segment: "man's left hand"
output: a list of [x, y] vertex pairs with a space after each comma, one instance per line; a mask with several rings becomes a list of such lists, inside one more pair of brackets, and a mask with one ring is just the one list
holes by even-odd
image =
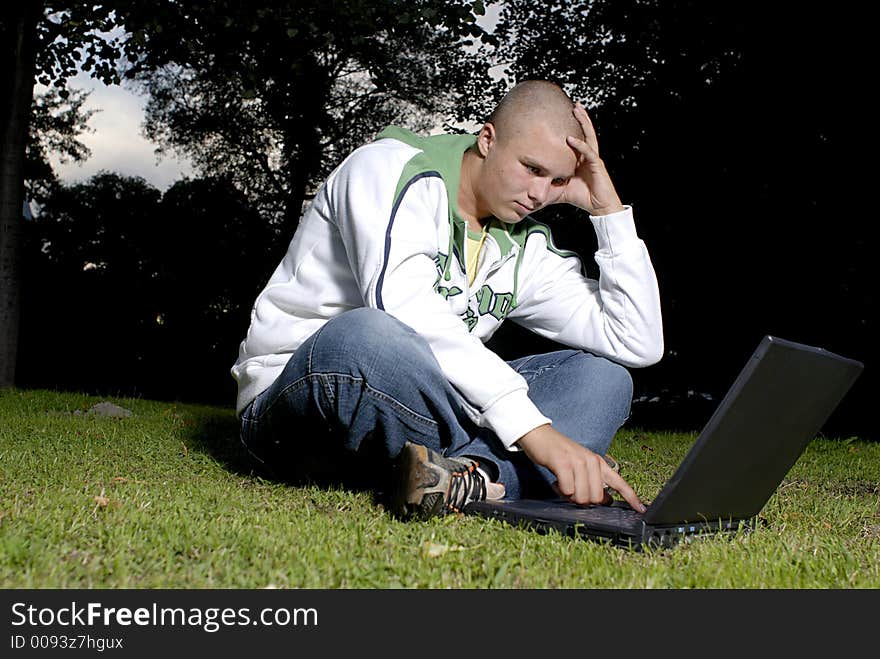
[[566, 143], [578, 153], [578, 165], [574, 176], [568, 181], [564, 194], [559, 198], [559, 203], [570, 203], [596, 216], [618, 212], [624, 209], [602, 160], [599, 155], [598, 141], [594, 127], [584, 106], [578, 101], [572, 111], [582, 128], [586, 139], [581, 140], [569, 135]]

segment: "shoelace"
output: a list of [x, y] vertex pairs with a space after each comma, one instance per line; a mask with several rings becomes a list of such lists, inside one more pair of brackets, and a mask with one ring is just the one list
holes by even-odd
[[481, 501], [485, 499], [487, 491], [483, 476], [477, 470], [478, 463], [474, 462], [463, 471], [452, 472], [449, 485], [446, 504], [447, 508], [455, 512], [460, 512], [464, 505], [471, 501]]

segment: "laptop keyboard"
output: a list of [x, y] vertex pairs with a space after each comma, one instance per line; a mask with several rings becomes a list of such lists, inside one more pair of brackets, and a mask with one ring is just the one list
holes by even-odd
[[627, 505], [625, 507], [621, 506], [590, 506], [585, 509], [589, 511], [589, 519], [601, 522], [613, 523], [625, 523], [629, 524], [641, 520], [642, 514], [637, 512]]
[[518, 500], [506, 502], [481, 502], [469, 504], [470, 509], [489, 511], [492, 515], [513, 521], [522, 518], [552, 523], [559, 522], [567, 524], [587, 523], [593, 525], [630, 528], [640, 524], [642, 515], [634, 510], [625, 501], [616, 501], [610, 505], [579, 506], [566, 500]]

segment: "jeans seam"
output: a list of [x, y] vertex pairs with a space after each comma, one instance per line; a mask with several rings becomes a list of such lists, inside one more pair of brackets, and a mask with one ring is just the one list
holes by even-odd
[[525, 378], [527, 374], [533, 376], [531, 377], [536, 377], [544, 373], [552, 370], [557, 368], [560, 364], [551, 364], [542, 366], [535, 370], [525, 371], [520, 371], [520, 374]]
[[359, 383], [371, 394], [387, 402], [400, 411], [405, 413], [412, 418], [434, 428], [439, 425], [435, 420], [425, 417], [412, 410], [392, 396], [370, 386], [364, 379], [347, 374], [330, 372], [332, 373], [310, 373], [290, 383], [282, 389], [271, 403], [261, 410], [260, 417], [269, 412], [280, 399], [292, 389], [300, 386], [313, 379], [318, 379], [324, 388], [328, 378], [339, 378]]
[[[568, 355], [562, 360], [546, 365], [541, 366], [534, 370], [527, 371], [519, 370], [518, 372], [525, 378], [526, 374], [529, 374], [535, 377], [559, 367], [568, 361], [582, 354], [593, 356], [593, 354], [582, 350], [571, 350], [569, 355]], [[534, 358], [542, 355], [532, 355], [523, 362], [523, 365], [527, 364]]]
[[[318, 375], [308, 374], [288, 384], [280, 391], [278, 393], [270, 403], [263, 408], [260, 412], [259, 418], [261, 418], [268, 413], [287, 392], [296, 387], [304, 383], [312, 377], [317, 377]], [[257, 419], [255, 416], [254, 418], [255, 422]]]
[[534, 360], [538, 355], [530, 355], [525, 357], [521, 364], [520, 363], [516, 370], [521, 374], [528, 371], [521, 370], [530, 362]]
[[361, 384], [369, 393], [383, 400], [399, 410], [405, 413], [415, 420], [419, 421], [435, 429], [439, 425], [435, 420], [421, 415], [408, 407], [392, 396], [384, 392], [369, 385], [364, 378], [361, 378], [342, 373], [325, 373], [321, 376], [343, 379]]
[[328, 401], [331, 405], [335, 405], [336, 400], [331, 387], [327, 374], [313, 374], [319, 378], [324, 392], [327, 397]]
[[265, 465], [265, 461], [250, 449], [251, 447], [245, 437], [245, 433], [252, 434], [259, 422], [258, 418], [250, 415], [253, 410], [254, 404], [252, 401], [245, 409], [241, 419], [238, 435], [239, 442], [244, 448], [251, 459], [255, 460], [262, 465]]
[[312, 342], [309, 351], [307, 361], [307, 374], [312, 374], [312, 360], [313, 354], [319, 338], [325, 327], [327, 326], [328, 322], [326, 322], [317, 329], [312, 338]]

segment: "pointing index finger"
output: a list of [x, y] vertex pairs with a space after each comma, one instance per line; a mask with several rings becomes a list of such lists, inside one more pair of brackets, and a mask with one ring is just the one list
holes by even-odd
[[634, 491], [624, 479], [616, 472], [607, 467], [603, 469], [603, 476], [606, 484], [616, 490], [630, 505], [635, 510], [641, 513], [645, 512], [646, 508]]

